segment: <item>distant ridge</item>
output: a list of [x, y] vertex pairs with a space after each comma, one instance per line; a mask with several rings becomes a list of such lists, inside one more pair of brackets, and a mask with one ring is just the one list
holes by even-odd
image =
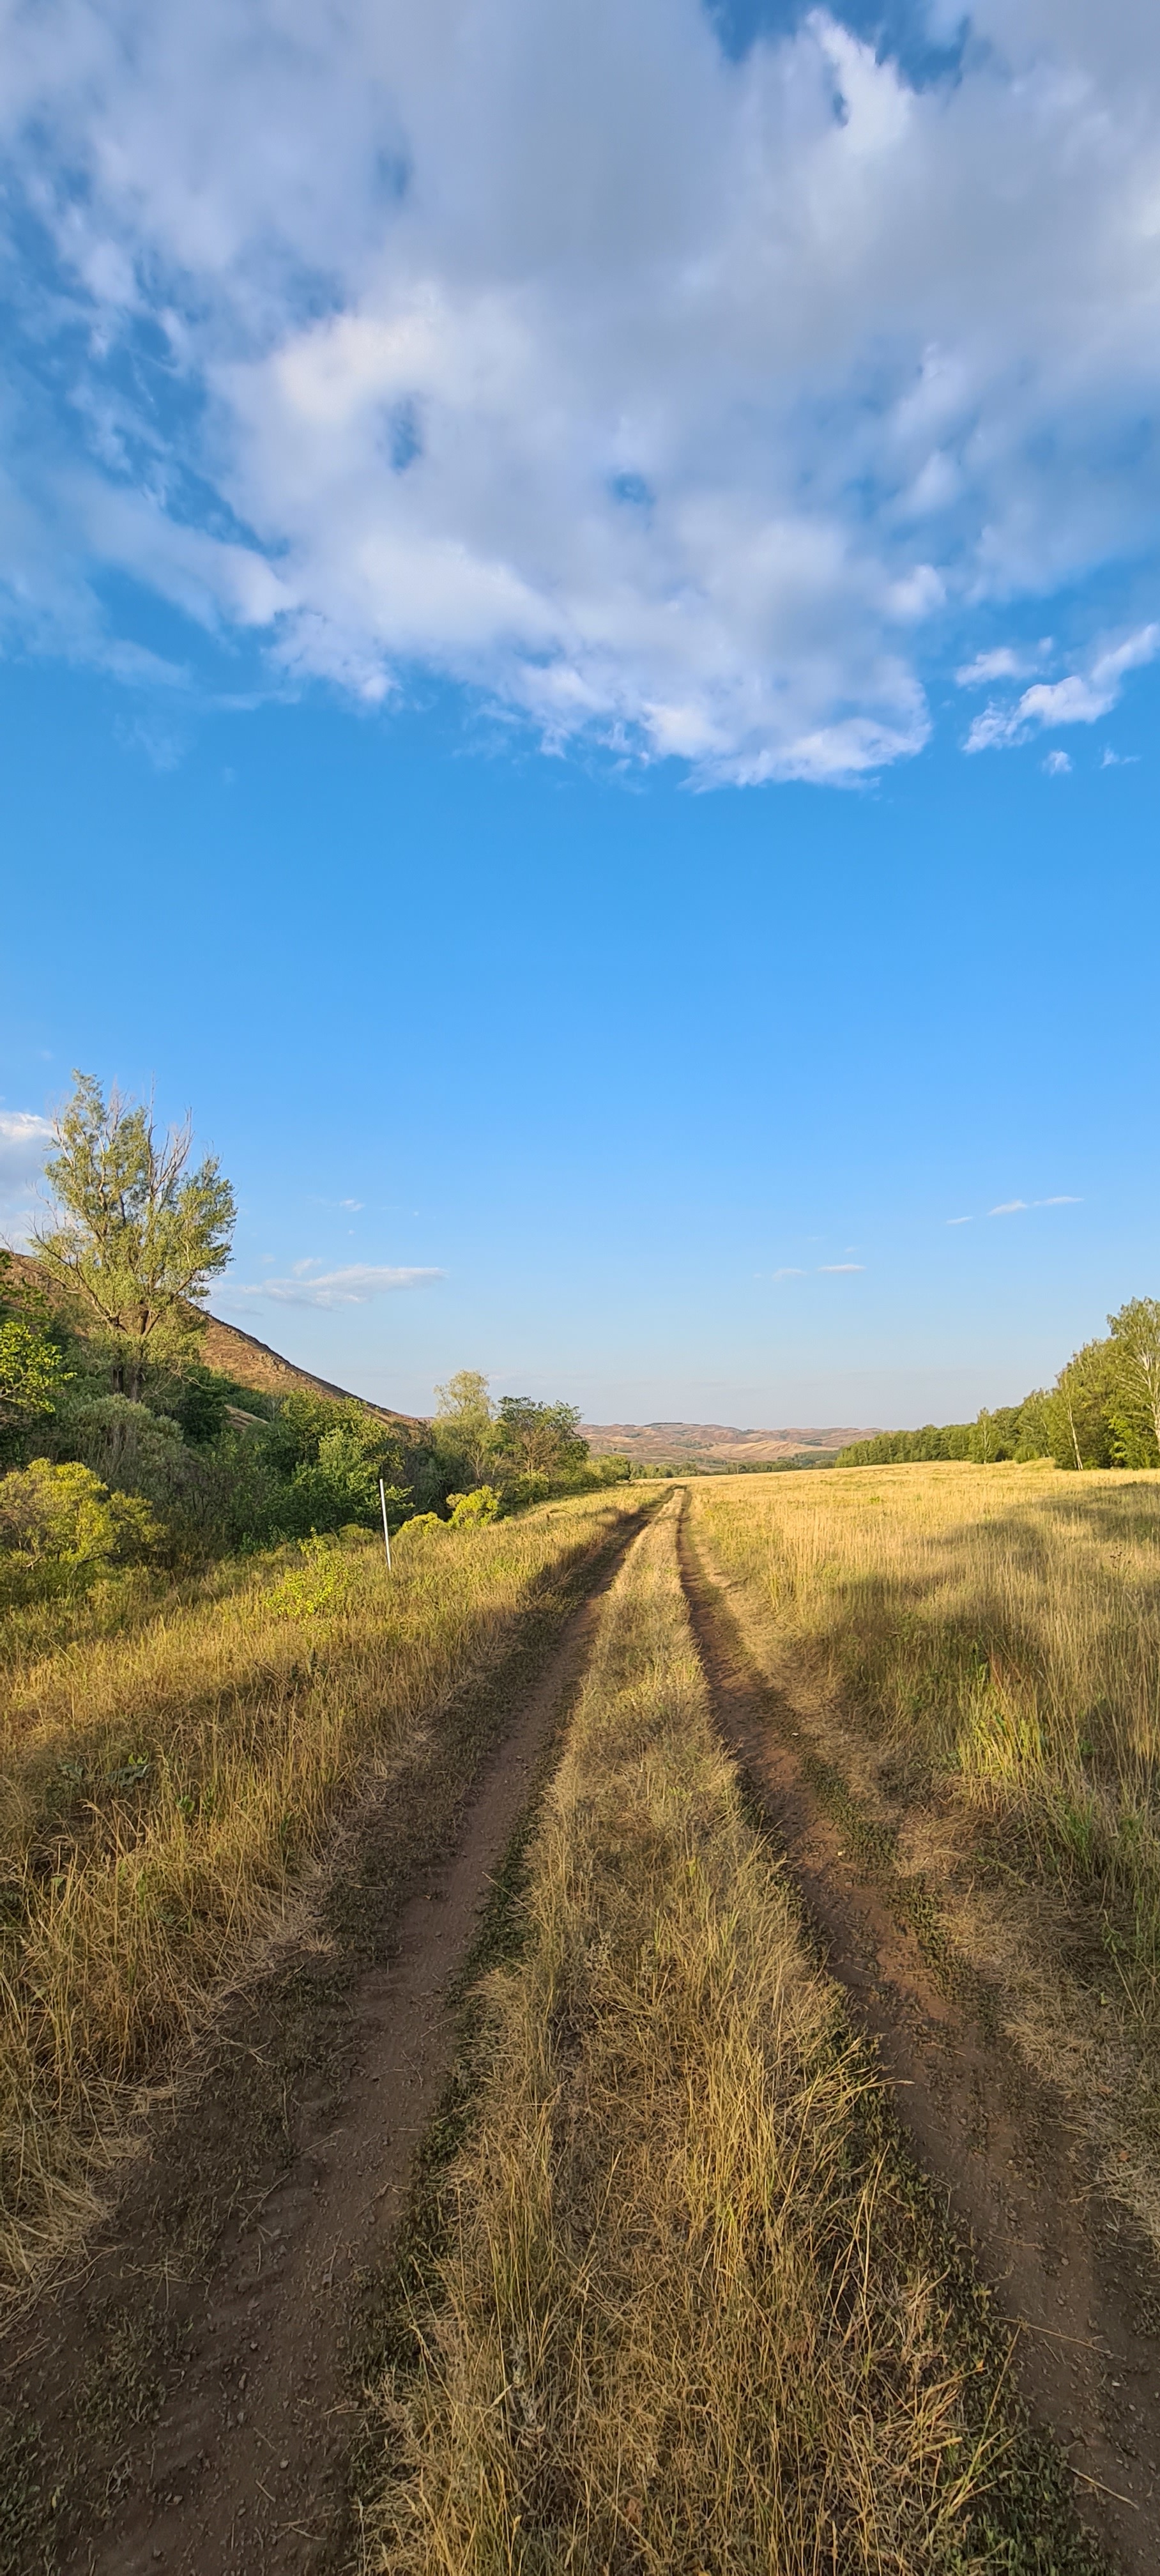
[[745, 1429], [719, 1424], [662, 1421], [649, 1423], [583, 1424], [580, 1429], [596, 1456], [620, 1452], [641, 1463], [676, 1463], [681, 1460], [702, 1461], [721, 1467], [779, 1462], [793, 1456], [830, 1455], [852, 1441], [873, 1436], [864, 1430], [844, 1427], [765, 1429]]

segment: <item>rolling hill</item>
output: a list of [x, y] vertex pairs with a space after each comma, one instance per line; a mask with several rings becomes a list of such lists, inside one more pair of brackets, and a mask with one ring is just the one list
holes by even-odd
[[745, 1429], [717, 1424], [660, 1421], [641, 1425], [632, 1423], [581, 1425], [581, 1431], [595, 1456], [618, 1452], [641, 1464], [695, 1464], [717, 1472], [816, 1457], [821, 1463], [850, 1441], [871, 1435], [846, 1427], [767, 1429]]

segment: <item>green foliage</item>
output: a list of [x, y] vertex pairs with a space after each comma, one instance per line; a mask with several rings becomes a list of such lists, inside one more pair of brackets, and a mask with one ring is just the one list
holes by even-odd
[[0, 1598], [7, 1602], [50, 1598], [60, 1592], [85, 1590], [97, 1576], [113, 1566], [145, 1560], [152, 1554], [158, 1532], [143, 1498], [111, 1491], [80, 1461], [57, 1465], [39, 1458], [26, 1467], [0, 1478]]
[[514, 1461], [519, 1474], [558, 1476], [584, 1464], [588, 1456], [588, 1443], [578, 1436], [579, 1408], [560, 1402], [549, 1404], [518, 1396], [502, 1397], [498, 1409], [499, 1446], [503, 1454]]
[[477, 1480], [483, 1478], [499, 1447], [499, 1429], [485, 1374], [472, 1370], [461, 1370], [436, 1389], [436, 1410], [431, 1429], [437, 1455], [445, 1462], [452, 1475], [465, 1471]]
[[18, 1317], [0, 1319], [0, 1441], [6, 1443], [38, 1422], [52, 1417], [59, 1399], [72, 1376], [57, 1345]]
[[502, 1509], [503, 1497], [496, 1488], [485, 1484], [464, 1493], [449, 1496], [450, 1512], [450, 1528], [459, 1530], [483, 1527], [498, 1517]]
[[147, 1362], [175, 1358], [188, 1349], [210, 1281], [228, 1262], [235, 1215], [233, 1193], [212, 1156], [189, 1172], [190, 1126], [158, 1133], [149, 1107], [124, 1101], [114, 1088], [107, 1101], [95, 1078], [77, 1074], [75, 1091], [56, 1123], [57, 1152], [46, 1167], [60, 1219], [34, 1238], [46, 1276], [75, 1302], [108, 1351], [116, 1391], [139, 1397]]

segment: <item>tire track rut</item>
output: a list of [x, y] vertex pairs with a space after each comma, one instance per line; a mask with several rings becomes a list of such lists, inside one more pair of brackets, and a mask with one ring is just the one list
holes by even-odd
[[808, 1739], [743, 1642], [724, 1582], [711, 1573], [696, 1545], [686, 1501], [677, 1538], [682, 1579], [719, 1729], [775, 1831], [831, 1972], [847, 1993], [853, 2016], [872, 2040], [919, 2161], [947, 2197], [951, 2216], [1015, 2335], [1014, 2375], [1034, 2419], [1053, 2431], [1072, 2467], [1080, 2512], [1128, 2576], [1155, 2576], [1160, 2562], [1160, 2266], [1133, 2218], [1100, 2191], [1085, 2143], [1069, 2122], [1065, 2106], [983, 2015], [948, 1993], [903, 1914], [904, 1883], [883, 1870], [861, 1867], [810, 1785]]

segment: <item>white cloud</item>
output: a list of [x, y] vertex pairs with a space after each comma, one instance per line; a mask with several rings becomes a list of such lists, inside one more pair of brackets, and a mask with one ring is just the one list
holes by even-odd
[[1160, 623], [1149, 623], [1120, 642], [1097, 651], [1086, 673], [1073, 673], [1054, 683], [1037, 682], [1026, 690], [1011, 710], [990, 706], [973, 724], [966, 746], [968, 751], [1011, 745], [1027, 739], [1033, 729], [1099, 721], [1118, 703], [1125, 677], [1132, 670], [1150, 663], [1160, 651]]
[[1038, 1200], [1033, 1203], [1036, 1207], [1049, 1207], [1082, 1204], [1082, 1199], [1070, 1194], [1058, 1194]]
[[[8, 482], [0, 486], [0, 566], [8, 621], [25, 639], [117, 666], [137, 685], [185, 685], [179, 664], [151, 673], [111, 622], [106, 575], [128, 576], [231, 646], [255, 638], [278, 686], [322, 678], [373, 707], [420, 665], [469, 685], [559, 742], [584, 732], [646, 757], [682, 756], [706, 779], [851, 778], [919, 749], [928, 735], [923, 636], [959, 636], [965, 687], [1027, 676], [1014, 647], [971, 654], [971, 621], [1144, 559], [1157, 535], [1152, 463], [1135, 430], [1160, 396], [1160, 274], [1156, 262], [1160, 23], [1143, 1], [978, 0], [959, 76], [919, 91], [821, 8], [731, 63], [695, 0], [344, 0], [202, 0], [199, 8], [140, 10], [133, 0], [0, 0], [0, 146], [8, 155], [6, 203], [43, 231], [56, 266], [28, 284], [9, 333]], [[978, 720], [972, 748], [1106, 711], [1118, 695], [1130, 643]]]
[[23, 1245], [39, 1212], [35, 1189], [53, 1142], [52, 1122], [33, 1112], [0, 1110], [0, 1240]]
[[997, 1216], [1026, 1211], [1030, 1203], [1025, 1202], [1019, 1199], [994, 1206], [988, 1213], [992, 1216]]
[[843, 1262], [839, 1263], [819, 1265], [820, 1274], [836, 1275], [862, 1272], [866, 1266], [857, 1262]]
[[221, 1292], [221, 1301], [245, 1299], [271, 1300], [278, 1303], [319, 1308], [338, 1308], [365, 1304], [383, 1294], [430, 1285], [447, 1275], [440, 1269], [356, 1264], [313, 1277], [307, 1275], [316, 1265], [311, 1260], [293, 1265], [291, 1276], [249, 1284], [232, 1284]]
[[1053, 749], [1045, 757], [1042, 766], [1046, 774], [1050, 776], [1070, 775], [1072, 771], [1072, 762], [1070, 756], [1063, 750]]
[[988, 1212], [992, 1216], [1003, 1216], [1008, 1214], [1028, 1212], [1032, 1209], [1082, 1204], [1082, 1200], [1069, 1194], [1058, 1194], [1028, 1202], [1018, 1199], [997, 1205]]
[[955, 675], [957, 685], [963, 689], [986, 685], [998, 679], [1027, 677], [1035, 667], [1035, 662], [1014, 648], [1005, 646], [981, 652], [967, 665], [959, 668]]
[[784, 1266], [779, 1268], [772, 1274], [775, 1281], [791, 1278], [797, 1278], [806, 1275], [803, 1269], [792, 1266]]

